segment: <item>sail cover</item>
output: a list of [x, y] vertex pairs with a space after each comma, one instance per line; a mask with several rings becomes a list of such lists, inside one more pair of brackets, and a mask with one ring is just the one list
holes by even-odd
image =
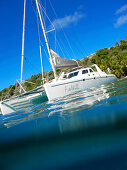
[[53, 58], [55, 68], [62, 68], [73, 67], [77, 67], [78, 65], [79, 64], [75, 61], [77, 60], [73, 60], [62, 58], [56, 53], [51, 49], [50, 50], [51, 54]]

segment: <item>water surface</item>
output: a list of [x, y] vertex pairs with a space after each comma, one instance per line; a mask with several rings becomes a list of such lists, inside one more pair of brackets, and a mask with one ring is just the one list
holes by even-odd
[[80, 92], [52, 102], [45, 101], [39, 105], [35, 105], [19, 112], [4, 116], [0, 114], [0, 164], [2, 169], [14, 170], [35, 169], [84, 169], [89, 170], [116, 169], [127, 169], [127, 79], [126, 78], [105, 86], [103, 86], [97, 89], [93, 88], [88, 91]]

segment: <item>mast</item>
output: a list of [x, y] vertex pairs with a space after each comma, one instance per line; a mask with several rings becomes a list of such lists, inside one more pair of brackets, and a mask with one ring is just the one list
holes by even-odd
[[43, 69], [42, 58], [41, 45], [40, 46], [40, 55], [41, 65], [42, 75], [42, 79], [44, 85], [44, 76]]
[[[25, 29], [25, 14], [26, 4], [26, 0], [24, 0], [24, 10], [23, 23], [23, 28], [22, 41], [22, 53], [21, 66], [21, 84], [22, 84], [23, 70], [24, 54], [24, 43]], [[21, 89], [20, 87], [20, 91], [21, 93]]]
[[55, 69], [53, 60], [52, 55], [50, 49], [50, 48], [46, 34], [46, 33], [43, 21], [42, 16], [43, 18], [43, 16], [40, 11], [38, 0], [34, 0], [36, 1], [36, 4], [39, 16], [41, 24], [41, 25], [43, 32], [44, 35], [45, 41], [49, 55], [52, 67], [54, 74], [55, 79], [57, 79], [56, 69]]

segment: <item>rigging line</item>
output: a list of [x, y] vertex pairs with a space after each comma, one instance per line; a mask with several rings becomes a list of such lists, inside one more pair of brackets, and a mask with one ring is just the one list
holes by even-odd
[[[25, 57], [25, 61], [28, 65], [29, 63], [30, 68], [31, 67], [30, 71], [33, 70], [36, 72], [37, 72], [37, 69], [39, 73], [40, 71], [36, 65], [33, 65], [33, 63], [31, 63], [31, 60], [28, 60], [30, 59]], [[31, 74], [33, 73], [31, 72], [30, 72]], [[27, 68], [29, 68], [28, 66]]]
[[[45, 0], [44, 5], [45, 11], [46, 13], [46, 0]], [[42, 16], [44, 17], [45, 23], [46, 25], [46, 15]]]
[[[61, 29], [63, 32], [66, 39], [71, 50], [75, 58], [76, 58], [76, 56], [72, 48], [67, 36], [65, 33], [65, 31], [63, 29], [61, 24], [59, 22], [58, 24], [60, 25]], [[56, 15], [55, 9], [54, 9], [52, 4], [50, 0], [49, 1], [50, 5], [56, 17], [57, 18], [58, 18], [57, 13]]]
[[59, 40], [56, 40], [58, 44], [58, 46], [59, 46], [64, 57], [65, 59], [65, 55], [61, 47], [59, 42], [57, 41]]
[[[42, 12], [43, 11], [45, 15], [43, 16], [46, 16], [53, 28], [52, 30], [48, 31], [47, 32], [47, 33], [52, 31], [53, 29], [56, 30], [54, 26], [47, 14], [46, 12], [46, 8], [44, 8], [42, 4], [39, 4], [39, 5], [41, 9], [41, 14]], [[46, 20], [43, 20], [45, 28], [46, 28], [46, 23], [45, 25]], [[55, 32], [55, 43], [56, 41], [56, 31]], [[46, 38], [48, 39], [48, 37]], [[48, 41], [49, 41], [50, 40], [48, 40]], [[56, 43], [55, 44], [56, 46]]]
[[[37, 0], [36, 0], [36, 4], [38, 11], [40, 19], [42, 30], [43, 28], [44, 37], [47, 48], [48, 54], [49, 52], [50, 63], [52, 67], [55, 79], [57, 79], [57, 75], [54, 61], [51, 53], [50, 48], [46, 34], [45, 26], [43, 21], [42, 18], [43, 20], [43, 15], [40, 11], [40, 9], [38, 8], [40, 8]], [[42, 16], [40, 15], [42, 14]]]
[[[47, 53], [45, 49], [43, 48], [44, 51], [48, 60], [49, 61], [50, 61]], [[42, 44], [41, 40], [40, 38], [40, 43], [42, 47], [44, 47], [43, 42]]]
[[[27, 59], [26, 62], [28, 65], [29, 63], [29, 67], [26, 68], [28, 69], [29, 68], [31, 74], [33, 74], [32, 71], [30, 70], [34, 70], [35, 73], [34, 74], [36, 74], [36, 72], [41, 72], [40, 71], [37, 67], [35, 69], [35, 65], [34, 65], [30, 62], [31, 61]], [[37, 70], [38, 70], [39, 71], [37, 71]]]
[[[88, 56], [88, 54], [87, 51], [84, 49], [82, 42], [80, 40], [77, 35], [76, 31], [72, 30], [73, 34], [75, 35], [76, 39], [81, 47], [82, 49], [84, 49], [84, 50], [82, 50], [83, 55], [85, 56], [85, 54]], [[85, 53], [85, 54], [84, 53]]]
[[[36, 17], [38, 17], [38, 14], [35, 10], [33, 6], [32, 7]], [[39, 37], [41, 45], [43, 46], [41, 41], [40, 37]], [[32, 2], [32, 0], [30, 1]], [[32, 4], [33, 3], [31, 3], [31, 4]], [[40, 5], [40, 4], [39, 3], [39, 5]]]
[[[56, 39], [56, 38], [55, 36], [55, 40], [58, 44], [60, 48], [62, 53], [63, 53], [64, 58], [66, 58], [61, 46], [59, 42], [60, 41], [63, 47], [65, 48], [64, 45], [60, 39], [59, 37], [59, 41]], [[50, 4], [51, 7], [56, 17], [57, 18], [58, 18], [54, 8], [53, 7], [50, 0], [49, 0]], [[66, 52], [70, 55], [68, 55], [69, 56], [71, 55], [68, 53], [70, 52]], [[63, 27], [59, 24], [61, 28]], [[56, 33], [56, 28], [55, 31]], [[64, 32], [64, 31], [63, 30], [63, 32]], [[75, 55], [75, 54], [74, 53], [74, 55]], [[71, 57], [69, 57], [69, 58], [70, 58]]]
[[[44, 7], [40, 5], [42, 4], [39, 3], [40, 6], [43, 11], [52, 25], [54, 28], [54, 26], [46, 13], [46, 11]], [[65, 53], [64, 55], [62, 48], [59, 43], [57, 39], [56, 38], [56, 34], [55, 37], [55, 44], [56, 42], [57, 41], [62, 52], [65, 58]], [[50, 4], [57, 18], [57, 15], [50, 1]], [[36, 16], [37, 16], [37, 12], [36, 14], [34, 7], [33, 9], [34, 11]], [[62, 30], [62, 26], [60, 24], [60, 26]], [[45, 51], [45, 53], [47, 57], [47, 53]], [[55, 30], [55, 35], [56, 33], [56, 28]], [[56, 44], [55, 46], [55, 51], [56, 49]], [[68, 42], [69, 45], [69, 40], [67, 40]], [[70, 56], [69, 52], [67, 52], [69, 55]], [[65, 32], [64, 35], [66, 36]], [[62, 45], [64, 46], [63, 42]], [[66, 39], [68, 38], [66, 37], [65, 37]], [[31, 0], [31, 1], [32, 1], [33, 0]], [[33, 7], [33, 6], [32, 5], [32, 7]], [[45, 23], [44, 22], [44, 24], [45, 24]], [[64, 32], [64, 31], [63, 30], [63, 32]], [[71, 46], [70, 47], [71, 49]], [[72, 49], [72, 51], [73, 51], [73, 50]], [[75, 55], [75, 54], [74, 53], [74, 55]]]
[[[46, 12], [46, 9], [42, 6], [43, 5], [39, 3], [39, 5], [41, 9], [41, 14], [43, 10], [44, 14], [45, 12], [45, 15], [48, 19], [50, 23], [55, 30], [55, 51], [56, 49], [56, 30], [54, 26], [51, 21]], [[46, 25], [45, 23], [45, 19], [43, 22], [44, 22], [44, 25]], [[46, 56], [47, 56], [46, 50], [45, 52]], [[45, 26], [45, 27], [46, 27], [47, 26]], [[48, 37], [47, 36], [47, 38], [48, 38]], [[49, 59], [49, 58], [48, 57], [48, 59]]]
[[55, 53], [56, 51], [56, 29], [55, 31]]
[[[37, 9], [35, 10], [32, 4], [32, 7], [36, 17], [38, 18], [38, 14]], [[40, 10], [41, 14], [43, 13], [41, 12]], [[40, 7], [40, 2], [39, 5]], [[32, 3], [32, 0], [31, 1]], [[39, 1], [40, 0], [38, 0], [38, 1]], [[43, 20], [43, 22], [44, 22], [44, 21]], [[44, 25], [45, 25], [45, 24], [44, 23]], [[39, 38], [40, 40], [40, 37]], [[41, 40], [40, 41], [41, 43]]]
[[[34, 11], [36, 17], [38, 17], [38, 14], [34, 8], [33, 5], [32, 5], [33, 11]], [[49, 58], [44, 48], [44, 51], [49, 62]], [[40, 44], [41, 44], [41, 46], [43, 46], [43, 44], [42, 43], [40, 37], [39, 38], [40, 39]], [[32, 2], [32, 0], [31, 1]], [[31, 4], [32, 4], [32, 3]]]
[[[44, 13], [47, 18], [54, 29], [56, 28], [54, 26], [47, 14], [45, 9], [42, 4], [39, 3], [39, 5], [41, 9]], [[43, 20], [43, 22], [44, 22], [44, 21]]]
[[43, 49], [46, 56], [49, 62], [50, 62], [50, 58], [49, 58], [47, 53], [45, 49]]
[[[59, 39], [59, 41], [57, 40], [57, 42], [64, 56], [64, 58], [67, 58], [65, 57], [65, 53], [63, 53], [62, 47], [61, 47], [60, 43], [61, 43], [64, 49], [64, 51], [66, 51], [67, 56], [70, 56], [70, 54], [69, 54], [69, 50], [66, 49], [64, 43]], [[61, 42], [59, 43], [59, 42]], [[57, 38], [58, 39], [58, 38]], [[70, 58], [70, 57], [69, 57]]]
[[[72, 43], [77, 50], [78, 54], [82, 56], [83, 57], [85, 57], [85, 55], [83, 51], [78, 47], [80, 46], [77, 46], [76, 41], [72, 41]], [[75, 34], [74, 33], [74, 35], [75, 35]], [[74, 38], [74, 37], [73, 36], [73, 38]], [[76, 39], [77, 41], [77, 38]], [[79, 44], [80, 44], [80, 43], [79, 42]]]
[[[43, 16], [42, 10], [44, 10], [42, 9], [43, 6], [41, 6], [41, 4], [39, 3], [39, 8], [41, 9], [40, 12], [41, 13], [41, 16]], [[46, 24], [45, 24], [45, 20], [43, 19], [43, 17], [42, 17], [42, 20], [43, 20], [44, 27], [46, 31]], [[47, 36], [47, 39], [49, 43], [49, 40]], [[43, 11], [44, 12], [44, 11]]]
[[[66, 35], [64, 31], [63, 31], [66, 38], [71, 50], [74, 56], [75, 59], [76, 57], [76, 56], [72, 48], [68, 38], [67, 35], [67, 33]], [[63, 28], [61, 29], [63, 30]]]
[[[45, 49], [43, 48], [45, 54], [49, 62], [50, 62], [50, 60], [47, 53]], [[40, 42], [42, 47], [44, 47], [44, 46], [40, 40]]]
[[32, 7], [36, 17], [37, 17], [37, 14], [33, 6], [34, 3], [32, 3], [32, 0], [31, 1]]
[[[47, 17], [49, 21], [52, 25], [54, 29], [55, 29], [55, 28], [51, 21], [47, 15], [46, 12], [45, 8], [42, 6], [41, 5], [39, 1], [39, 4], [41, 11], [40, 10], [42, 16], [42, 9], [45, 14], [44, 16], [47, 16]], [[34, 12], [37, 18], [38, 15], [33, 7]], [[43, 20], [43, 22], [46, 29], [46, 27], [45, 20]], [[48, 39], [48, 37], [46, 38]], [[48, 41], [49, 41], [50, 40], [48, 40]], [[47, 57], [47, 54], [46, 55]]]
[[[46, 50], [43, 48], [45, 55], [48, 61], [50, 62], [50, 60]], [[42, 47], [44, 47], [41, 41], [40, 42]]]
[[39, 44], [40, 47], [40, 40], [41, 42], [40, 37], [39, 25], [38, 14], [37, 16], [37, 20], [38, 32]]
[[[50, 62], [49, 56], [48, 55], [45, 49], [43, 48], [44, 52], [49, 62]], [[42, 47], [44, 47], [43, 43], [42, 42], [40, 38], [40, 43]]]
[[46, 0], [45, 1], [45, 10], [46, 12], [46, 7], [47, 3], [46, 5]]

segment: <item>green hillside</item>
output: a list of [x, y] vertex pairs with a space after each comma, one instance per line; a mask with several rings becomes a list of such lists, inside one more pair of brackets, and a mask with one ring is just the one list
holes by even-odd
[[127, 76], [127, 39], [125, 40], [121, 40], [120, 43], [116, 42], [115, 46], [114, 46], [110, 48], [106, 48], [98, 50], [92, 57], [86, 57], [83, 59], [79, 61], [79, 64], [83, 66], [94, 64], [96, 63], [100, 68], [106, 72], [107, 72], [107, 68], [109, 67], [112, 73], [116, 75], [119, 78], [126, 76]]

